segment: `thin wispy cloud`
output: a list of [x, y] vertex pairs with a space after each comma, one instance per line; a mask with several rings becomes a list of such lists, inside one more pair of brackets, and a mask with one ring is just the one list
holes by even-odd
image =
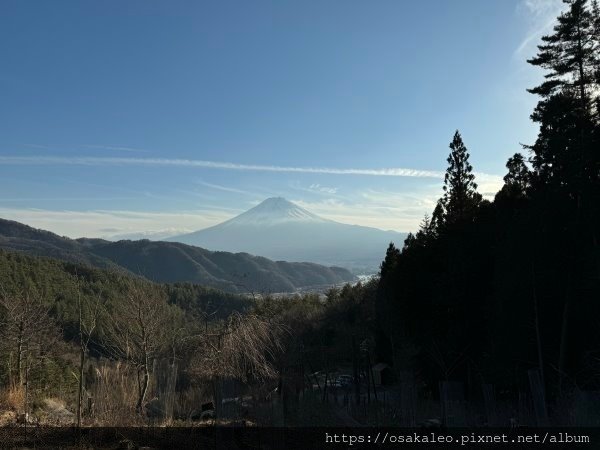
[[208, 188], [225, 192], [235, 193], [244, 195], [257, 196], [258, 195], [248, 191], [243, 191], [243, 190], [216, 184], [203, 181], [196, 181], [197, 184]]
[[0, 207], [0, 217], [11, 220], [15, 220], [40, 229], [50, 230], [56, 233], [73, 238], [84, 237], [92, 237], [113, 239], [136, 235], [139, 239], [144, 234], [154, 237], [164, 237], [209, 227], [232, 217], [233, 213], [212, 206], [191, 211], [165, 212], [149, 212], [118, 210], [96, 210], [82, 211]]
[[[96, 166], [108, 165], [123, 166], [146, 166], [177, 167], [248, 171], [253, 171], [342, 175], [382, 176], [389, 177], [443, 178], [444, 172], [406, 168], [382, 168], [376, 169], [354, 168], [300, 167], [269, 165], [241, 164], [226, 162], [184, 159], [150, 158], [100, 157], [74, 157], [52, 156], [0, 156], [0, 162], [4, 164], [27, 165], [73, 165]], [[484, 177], [496, 177], [495, 175], [479, 174]]]
[[26, 147], [38, 149], [49, 149], [50, 147], [43, 145], [38, 144], [24, 143], [25, 144], [20, 144]]
[[530, 56], [534, 53], [536, 44], [543, 35], [551, 31], [552, 27], [556, 23], [556, 18], [565, 7], [565, 4], [560, 0], [522, 0], [517, 6], [517, 14], [523, 16], [528, 20], [529, 24], [526, 36], [522, 40], [518, 47], [515, 50], [513, 56], [522, 59], [522, 55]]
[[147, 150], [129, 147], [123, 146], [117, 146], [95, 145], [91, 145], [87, 144], [89, 145], [84, 145], [84, 147], [92, 149], [97, 149], [115, 151], [134, 153], [149, 153], [149, 151]]
[[73, 195], [72, 197], [8, 197], [0, 198], [0, 203], [5, 202], [52, 202], [75, 201], [110, 201], [131, 200], [135, 200], [140, 197], [114, 197], [92, 196], [87, 197], [83, 196], [78, 197]]
[[[86, 144], [81, 146], [82, 148], [102, 150], [106, 150], [119, 152], [138, 153], [150, 153], [150, 151], [148, 150], [125, 146], [111, 145], [98, 145]], [[56, 146], [52, 147], [52, 146], [38, 144], [28, 143], [21, 144], [26, 147], [37, 149], [41, 149], [45, 150], [56, 149]]]
[[326, 194], [336, 194], [338, 190], [339, 189], [335, 187], [331, 187], [323, 186], [317, 183], [314, 183], [309, 186], [309, 190], [315, 192]]
[[[349, 196], [351, 196], [351, 190], [346, 189], [344, 190], [338, 187], [330, 187], [321, 185], [320, 183], [304, 184], [296, 180], [288, 182], [288, 187], [291, 191], [280, 194], [291, 198], [295, 196], [297, 192], [308, 193], [312, 196], [317, 195], [321, 197], [331, 198], [333, 197], [342, 200], [349, 200]], [[344, 194], [340, 193], [344, 191]]]

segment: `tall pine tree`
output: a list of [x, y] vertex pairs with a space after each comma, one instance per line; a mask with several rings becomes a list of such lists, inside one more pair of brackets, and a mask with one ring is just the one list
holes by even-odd
[[543, 44], [538, 46], [538, 55], [528, 60], [530, 64], [542, 67], [548, 71], [542, 84], [528, 91], [543, 97], [548, 97], [565, 89], [569, 89], [578, 98], [582, 114], [589, 113], [592, 105], [592, 100], [598, 95], [593, 86], [596, 82], [596, 72], [600, 56], [597, 25], [597, 5], [591, 8], [587, 5], [587, 0], [562, 0], [570, 7], [567, 11], [559, 16], [553, 34], [542, 37]]
[[564, 190], [574, 198], [579, 196], [584, 186], [599, 179], [600, 162], [600, 150], [594, 147], [594, 129], [598, 127], [598, 99], [600, 92], [600, 19], [596, 1], [590, 7], [587, 0], [563, 0], [569, 7], [558, 19], [552, 34], [542, 37], [543, 43], [538, 46], [538, 54], [527, 62], [547, 70], [545, 81], [538, 86], [528, 90], [542, 98], [531, 117], [540, 124], [540, 131], [536, 143], [530, 147], [534, 154], [533, 163], [539, 181], [545, 184], [549, 183]]
[[452, 224], [459, 223], [472, 218], [482, 199], [481, 195], [477, 191], [477, 186], [473, 172], [473, 168], [469, 162], [469, 154], [463, 142], [459, 131], [457, 130], [450, 145], [451, 152], [447, 159], [449, 165], [445, 175], [443, 190], [444, 194], [439, 204], [440, 208], [436, 208], [434, 212], [434, 223], [441, 223]]

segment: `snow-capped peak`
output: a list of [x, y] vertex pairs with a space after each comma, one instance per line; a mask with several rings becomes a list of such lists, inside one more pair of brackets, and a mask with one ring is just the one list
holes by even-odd
[[235, 217], [224, 223], [228, 225], [259, 225], [263, 226], [288, 222], [326, 222], [328, 221], [308, 211], [281, 197], [273, 197], [265, 200], [251, 209]]

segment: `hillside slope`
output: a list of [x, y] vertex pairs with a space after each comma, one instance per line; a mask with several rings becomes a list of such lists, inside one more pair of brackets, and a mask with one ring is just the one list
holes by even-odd
[[19, 251], [39, 256], [45, 256], [81, 264], [113, 269], [140, 275], [156, 282], [187, 282], [205, 285], [232, 292], [290, 292], [313, 286], [338, 284], [355, 280], [351, 273], [344, 269], [309, 263], [297, 263], [277, 262], [243, 253], [212, 252], [204, 249], [174, 242], [128, 241], [111, 242], [100, 239], [88, 239], [84, 238], [75, 240], [59, 236], [47, 231], [35, 229], [21, 223], [0, 219], [0, 248], [8, 250]]

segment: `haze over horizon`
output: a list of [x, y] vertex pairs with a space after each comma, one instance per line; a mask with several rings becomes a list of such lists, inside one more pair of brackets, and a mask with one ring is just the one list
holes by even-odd
[[458, 127], [469, 150], [481, 193], [490, 199], [501, 185], [507, 158], [535, 139], [537, 128], [527, 119], [537, 101], [524, 90], [537, 84], [542, 74], [525, 62], [562, 7], [560, 0], [515, 0], [496, 2], [466, 0], [449, 4], [383, 2], [376, 5], [354, 2], [284, 4], [228, 2], [207, 4], [163, 3], [146, 1], [90, 3], [3, 2], [0, 6], [0, 56], [3, 60], [0, 153], [0, 216], [71, 237], [109, 237], [133, 234], [168, 236], [206, 228], [232, 218], [269, 197], [281, 196], [326, 219], [402, 232], [414, 231], [439, 198], [451, 137]]

